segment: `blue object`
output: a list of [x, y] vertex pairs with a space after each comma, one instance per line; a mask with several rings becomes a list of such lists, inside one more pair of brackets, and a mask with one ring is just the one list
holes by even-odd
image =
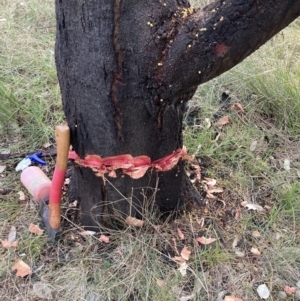
[[28, 158], [33, 162], [41, 165], [44, 166], [46, 165], [46, 162], [39, 158], [42, 156], [42, 152], [38, 152], [27, 156], [25, 157]]
[[42, 152], [38, 152], [27, 156], [22, 160], [20, 161], [16, 167], [16, 171], [24, 170], [26, 168], [32, 164], [30, 163], [34, 163], [33, 162], [41, 165], [44, 166], [46, 165], [46, 162], [41, 159]]

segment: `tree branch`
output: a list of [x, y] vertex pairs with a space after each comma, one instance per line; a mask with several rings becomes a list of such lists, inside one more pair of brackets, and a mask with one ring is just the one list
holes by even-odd
[[221, 74], [235, 66], [256, 50], [281, 30], [288, 25], [300, 15], [300, 0], [219, 0], [207, 6], [202, 11], [196, 11], [182, 20], [182, 24], [178, 33], [169, 46], [165, 54], [164, 60], [158, 75], [163, 84], [159, 92], [162, 98], [166, 95], [170, 94], [170, 88], [173, 95], [181, 93], [192, 86], [196, 86], [209, 80]]

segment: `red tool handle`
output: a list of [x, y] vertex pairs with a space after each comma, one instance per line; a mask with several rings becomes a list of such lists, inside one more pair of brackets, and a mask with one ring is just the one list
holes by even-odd
[[57, 146], [57, 158], [50, 191], [50, 198], [48, 208], [49, 206], [49, 223], [53, 229], [57, 229], [60, 227], [61, 215], [60, 208], [62, 189], [64, 183], [66, 171], [67, 169], [69, 148], [70, 144], [70, 130], [68, 125], [60, 125], [56, 126], [55, 133], [56, 142]]

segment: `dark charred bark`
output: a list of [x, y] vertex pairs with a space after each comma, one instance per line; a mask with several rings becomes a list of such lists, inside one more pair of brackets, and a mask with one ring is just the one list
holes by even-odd
[[[193, 10], [187, 1], [171, 0], [160, 1], [122, 0], [80, 0], [76, 1], [56, 0], [57, 28], [56, 51], [56, 62], [64, 109], [71, 132], [71, 140], [74, 149], [82, 158], [89, 154], [94, 154], [104, 157], [126, 154], [134, 156], [145, 155], [155, 160], [163, 157], [182, 147], [182, 120], [185, 104], [193, 95], [198, 85], [220, 74], [234, 66], [250, 54], [298, 16], [300, 12], [300, 0], [245, 0], [217, 1], [200, 11]], [[155, 195], [156, 204], [164, 210], [171, 210], [182, 205], [188, 200], [193, 203], [200, 202], [200, 197], [187, 180], [181, 161], [174, 169], [164, 172], [156, 172], [150, 169], [141, 179], [133, 179], [117, 171], [117, 178], [107, 177], [106, 181], [94, 175], [92, 170], [76, 166], [75, 170], [80, 201], [82, 221], [84, 225], [95, 226], [99, 223], [109, 222], [109, 217], [142, 216], [145, 201]]]

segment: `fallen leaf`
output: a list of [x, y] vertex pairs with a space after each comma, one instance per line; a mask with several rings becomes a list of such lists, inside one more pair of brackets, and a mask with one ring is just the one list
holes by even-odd
[[101, 235], [99, 239], [100, 241], [108, 244], [109, 242], [109, 237], [104, 235]]
[[242, 251], [238, 248], [234, 248], [234, 250], [235, 254], [239, 257], [244, 257], [245, 256], [245, 252]]
[[235, 219], [239, 219], [241, 211], [240, 209], [236, 209], [235, 214]]
[[208, 189], [208, 192], [211, 193], [220, 193], [224, 192], [223, 188], [219, 188], [215, 187], [215, 188]]
[[174, 249], [177, 254], [179, 254], [179, 252], [177, 248], [177, 245], [176, 238], [172, 238], [172, 240], [174, 243]]
[[181, 296], [180, 299], [180, 301], [189, 301], [194, 299], [194, 294], [190, 294], [190, 295]]
[[232, 296], [226, 296], [224, 299], [224, 301], [243, 301], [243, 299], [237, 297], [230, 295]]
[[250, 151], [252, 152], [256, 149], [257, 145], [257, 141], [253, 141], [250, 146]]
[[43, 144], [43, 147], [46, 148], [50, 147], [52, 144], [48, 142], [47, 142]]
[[241, 201], [241, 205], [244, 207], [249, 203], [247, 201], [243, 201], [242, 203]]
[[92, 236], [96, 234], [96, 232], [95, 231], [91, 231], [87, 230], [88, 231], [83, 231], [79, 233], [83, 236]]
[[4, 155], [10, 154], [10, 149], [2, 149], [0, 152], [2, 154], [6, 154]]
[[39, 236], [43, 235], [44, 231], [45, 230], [42, 230], [39, 226], [32, 223], [29, 226], [28, 231], [31, 233], [35, 234]]
[[207, 245], [212, 243], [216, 241], [216, 238], [207, 238], [203, 236], [201, 237], [196, 238], [196, 241], [204, 245]]
[[158, 231], [162, 229], [162, 225], [158, 224], [159, 225], [154, 225], [154, 229]]
[[26, 199], [25, 195], [23, 191], [20, 191], [16, 193], [19, 194], [19, 200], [21, 201], [25, 201]]
[[123, 252], [120, 250], [118, 249], [114, 252], [121, 256], [123, 256]]
[[253, 246], [250, 251], [252, 252], [250, 253], [254, 253], [252, 254], [259, 256], [261, 255], [261, 253], [257, 248], [253, 248]]
[[12, 271], [17, 270], [16, 276], [23, 277], [27, 276], [28, 275], [32, 274], [32, 270], [31, 269], [24, 261], [20, 260], [14, 264], [11, 269]]
[[265, 299], [269, 298], [270, 294], [270, 292], [267, 286], [265, 285], [267, 284], [262, 284], [258, 286], [257, 291], [258, 294], [260, 298]]
[[198, 219], [198, 216], [196, 216], [196, 221], [200, 226], [201, 227], [205, 226], [204, 225], [205, 219], [204, 218]]
[[232, 112], [239, 111], [241, 111], [243, 113], [245, 112], [244, 108], [240, 102], [236, 102], [238, 103], [233, 104], [230, 109]]
[[183, 257], [179, 256], [174, 256], [172, 259], [179, 263], [185, 263], [186, 261]]
[[18, 241], [14, 240], [16, 241], [10, 242], [6, 239], [4, 240], [0, 240], [3, 248], [8, 249], [12, 247], [17, 247], [18, 245]]
[[156, 280], [157, 285], [161, 287], [165, 285], [165, 282], [163, 280], [159, 279]]
[[209, 129], [211, 126], [211, 122], [209, 118], [205, 118], [204, 120], [207, 125], [206, 124], [206, 129]]
[[6, 166], [4, 165], [0, 165], [0, 173], [2, 173], [6, 168]]
[[259, 231], [255, 230], [252, 232], [252, 236], [255, 237], [260, 237], [261, 235]]
[[295, 287], [285, 286], [284, 290], [287, 294], [291, 294], [290, 295], [295, 293], [297, 290], [297, 288]]
[[138, 227], [142, 227], [144, 225], [144, 221], [136, 218], [134, 217], [128, 216], [125, 221], [126, 224], [132, 226]]
[[213, 194], [208, 191], [207, 190], [206, 197], [206, 198], [211, 199], [216, 199], [217, 197], [213, 195]]
[[241, 202], [241, 204], [242, 206], [248, 208], [246, 209], [251, 210], [264, 211], [263, 207], [261, 207], [261, 206], [257, 204], [249, 203], [246, 201], [245, 201]]
[[230, 119], [228, 115], [227, 115], [225, 116], [224, 116], [217, 121], [215, 125], [218, 127], [222, 127], [224, 125], [228, 124], [230, 121]]
[[187, 266], [186, 262], [182, 263], [181, 262], [179, 269], [178, 267], [179, 272], [183, 275], [181, 276], [186, 276], [187, 272], [186, 271], [188, 267], [188, 264]]
[[208, 178], [204, 178], [205, 181], [204, 181], [207, 186], [209, 189], [215, 186], [217, 181], [214, 179]]
[[8, 242], [12, 243], [16, 238], [16, 228], [15, 226], [11, 226], [10, 231], [8, 235]]
[[291, 160], [285, 159], [283, 163], [283, 167], [286, 171], [290, 171], [290, 161]]
[[216, 301], [224, 301], [224, 297], [227, 292], [224, 290], [220, 292], [219, 291]]
[[186, 259], [184, 260], [189, 260], [191, 252], [191, 250], [190, 252], [186, 246], [184, 246], [180, 254], [181, 254], [182, 258]]
[[240, 111], [244, 113], [245, 112], [244, 108], [240, 102], [237, 102], [235, 105]]
[[255, 204], [247, 204], [246, 207], [248, 210], [251, 210], [264, 211], [263, 207], [259, 206], [261, 205]]
[[184, 235], [182, 231], [178, 228], [177, 229], [177, 233], [179, 238], [182, 240], [184, 239]]

